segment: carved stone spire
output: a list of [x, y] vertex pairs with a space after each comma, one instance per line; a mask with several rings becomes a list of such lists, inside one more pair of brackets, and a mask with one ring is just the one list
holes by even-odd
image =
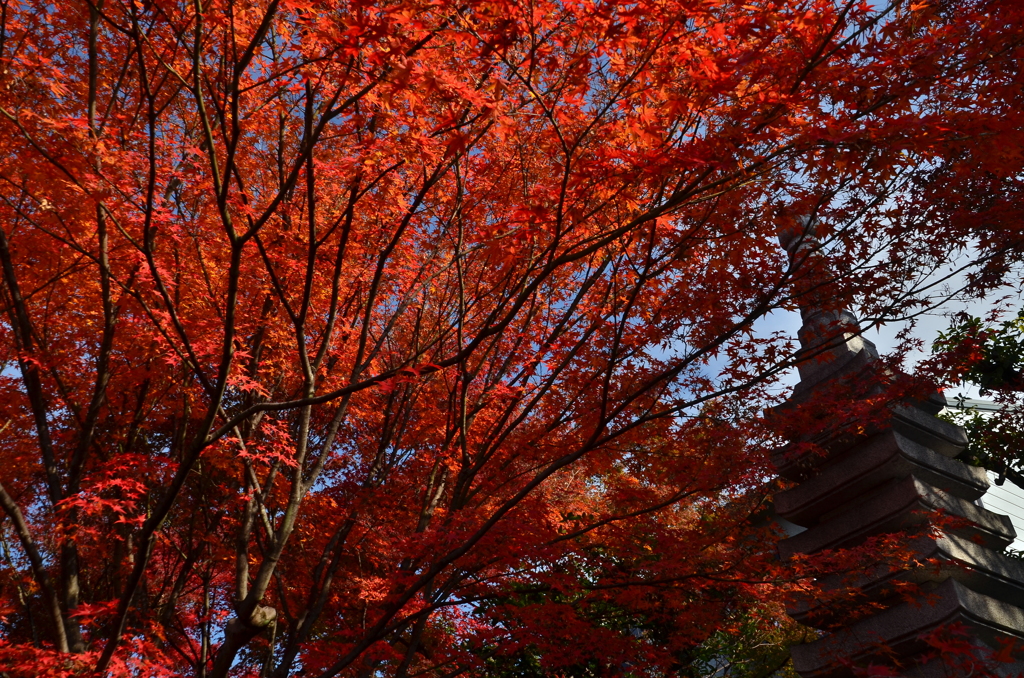
[[815, 219], [804, 217], [797, 220], [794, 226], [779, 233], [779, 241], [788, 254], [791, 266], [802, 273], [798, 277], [795, 285], [803, 324], [798, 333], [801, 349], [797, 357], [804, 358], [798, 365], [802, 389], [805, 390], [843, 368], [860, 354], [861, 360], [866, 363], [879, 358], [874, 344], [863, 338], [857, 318], [847, 309], [841, 307], [825, 295], [827, 274], [823, 269], [822, 245], [817, 235], [818, 225]]

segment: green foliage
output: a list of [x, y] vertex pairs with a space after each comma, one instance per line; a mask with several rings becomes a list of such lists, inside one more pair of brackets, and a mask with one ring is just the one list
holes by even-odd
[[[814, 631], [798, 624], [785, 616], [773, 603], [742, 610], [737, 609], [715, 625], [720, 627], [699, 644], [677, 651], [669, 675], [688, 678], [797, 678], [790, 660], [790, 646], [813, 639]], [[603, 665], [594, 657], [568, 665], [553, 666], [550, 651], [535, 644], [525, 644], [512, 653], [503, 653], [496, 647], [482, 648], [489, 678], [587, 678], [610, 675], [628, 677], [647, 675], [627, 659], [616, 665]], [[670, 636], [678, 632], [671, 622], [661, 619], [644, 619], [626, 615], [606, 605], [592, 612], [602, 617], [602, 626], [630, 639], [637, 647], [666, 645]], [[555, 594], [532, 594], [523, 595], [515, 605], [534, 605]]]
[[1014, 319], [1004, 322], [997, 328], [985, 326], [981, 319], [964, 314], [957, 317], [947, 332], [941, 333], [932, 346], [935, 353], [947, 353], [954, 356], [953, 372], [960, 381], [979, 385], [983, 391], [1020, 390], [1024, 387], [1022, 372], [1024, 365], [1024, 309]]
[[982, 467], [999, 474], [997, 484], [1008, 478], [1016, 485], [1024, 488], [1024, 416], [1018, 408], [1009, 407], [987, 416], [969, 408], [944, 414], [943, 418], [964, 428], [968, 438], [968, 445], [958, 458], [969, 464]]
[[1024, 487], [1024, 417], [1015, 395], [1024, 389], [1024, 309], [1016, 317], [997, 326], [988, 326], [979, 318], [963, 314], [956, 318], [947, 332], [941, 333], [933, 345], [933, 351], [944, 356], [949, 380], [978, 385], [984, 394], [995, 393], [1003, 406], [999, 411], [987, 414], [963, 406], [943, 416], [948, 420], [963, 427], [970, 442], [959, 458], [966, 463], [982, 467], [999, 474], [997, 484], [1008, 478], [1016, 485]]
[[745, 614], [735, 631], [720, 631], [707, 640], [694, 654], [691, 667], [682, 674], [702, 678], [712, 676], [727, 678], [796, 678], [797, 675], [790, 661], [790, 646], [812, 640], [815, 632], [790, 620], [780, 623], [768, 623], [753, 614]]

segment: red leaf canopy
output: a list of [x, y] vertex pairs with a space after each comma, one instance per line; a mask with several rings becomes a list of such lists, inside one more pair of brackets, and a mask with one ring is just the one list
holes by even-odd
[[[0, 261], [2, 265], [0, 498], [5, 557], [0, 585], [0, 662], [10, 675], [295, 675], [673, 675], [706, 661], [709, 644], [756, 628], [786, 629], [779, 602], [808, 572], [774, 561], [772, 530], [757, 520], [773, 477], [765, 453], [775, 442], [758, 415], [779, 393], [769, 387], [792, 355], [788, 340], [762, 329], [773, 311], [793, 310], [802, 294], [826, 295], [879, 321], [920, 310], [927, 272], [972, 242], [985, 257], [975, 289], [999, 283], [1020, 259], [1020, 237], [999, 227], [1019, 217], [1021, 6], [1014, 0], [878, 4], [780, 0], [747, 4], [716, 0], [567, 1], [145, 0], [47, 3], [0, 1]], [[825, 267], [789, 265], [774, 236], [797, 215], [817, 215]]]

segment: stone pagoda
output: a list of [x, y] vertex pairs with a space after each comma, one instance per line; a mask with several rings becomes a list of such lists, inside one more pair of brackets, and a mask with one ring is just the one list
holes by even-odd
[[[819, 639], [792, 648], [793, 666], [803, 678], [828, 678], [852, 675], [855, 666], [887, 665], [903, 676], [968, 676], [971, 670], [944, 663], [921, 637], [952, 624], [968, 634], [978, 660], [1001, 675], [1024, 675], [1024, 653], [1016, 654], [1017, 663], [995, 665], [987, 658], [1013, 638], [1024, 651], [1024, 561], [1003, 552], [1016, 536], [1009, 519], [983, 508], [979, 500], [990, 486], [985, 471], [954, 459], [968, 443], [963, 429], [936, 417], [947, 403], [938, 391], [926, 399], [896, 407], [868, 425], [839, 421], [829, 433], [802, 445], [799, 436], [773, 456], [780, 476], [796, 484], [773, 497], [777, 515], [804, 530], [779, 542], [781, 558], [857, 546], [872, 536], [905, 532], [916, 559], [929, 565], [897, 571], [881, 566], [858, 574], [855, 583], [839, 577], [820, 582], [824, 588], [853, 588], [874, 605], [866, 616], [850, 616], [844, 607], [809, 600], [788, 610], [797, 621], [822, 631]], [[848, 311], [828, 308], [811, 293], [802, 309], [800, 381], [788, 402], [774, 411], [782, 419], [836, 391], [851, 398], [867, 398], [862, 385], [876, 383], [882, 369], [874, 345], [861, 337], [856, 319]], [[779, 237], [795, 266], [814, 259], [819, 245], [807, 223]]]

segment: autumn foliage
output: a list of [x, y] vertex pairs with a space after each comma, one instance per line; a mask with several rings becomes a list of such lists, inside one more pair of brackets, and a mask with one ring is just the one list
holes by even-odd
[[[784, 596], [808, 583], [805, 565], [777, 562], [765, 502], [774, 481], [767, 453], [779, 442], [760, 414], [783, 395], [772, 382], [792, 361], [792, 339], [770, 326], [808, 295], [829, 296], [878, 321], [920, 310], [928, 271], [971, 241], [982, 255], [975, 290], [1002, 280], [1019, 259], [1019, 242], [1001, 227], [1020, 214], [1014, 186], [1020, 171], [1022, 6], [1015, 0], [875, 3], [779, 0], [746, 4], [719, 0], [473, 0], [72, 0], [60, 3], [0, 0], [0, 429], [0, 537], [0, 665], [9, 675], [368, 676], [676, 675], [696, 671], [753, 628], [781, 647], [799, 636], [781, 613]], [[775, 236], [800, 215], [816, 215], [828, 275], [788, 261]], [[978, 211], [963, 201], [965, 185], [988, 194]]]

